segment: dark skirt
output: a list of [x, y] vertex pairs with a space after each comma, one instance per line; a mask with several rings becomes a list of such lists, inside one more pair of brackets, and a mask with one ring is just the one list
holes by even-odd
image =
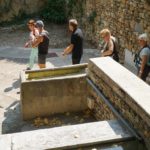
[[150, 66], [146, 65], [145, 67], [142, 75], [141, 78], [143, 81], [146, 81], [146, 79], [148, 76], [150, 72]]

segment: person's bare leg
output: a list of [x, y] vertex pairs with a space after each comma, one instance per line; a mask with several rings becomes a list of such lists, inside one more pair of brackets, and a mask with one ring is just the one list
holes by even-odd
[[44, 64], [38, 64], [40, 69], [46, 68], [46, 65]]

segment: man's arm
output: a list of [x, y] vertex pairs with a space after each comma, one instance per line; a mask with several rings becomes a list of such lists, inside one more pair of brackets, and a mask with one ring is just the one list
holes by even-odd
[[32, 47], [37, 47], [43, 40], [43, 36], [39, 36], [35, 39], [36, 40], [32, 42]]
[[138, 76], [141, 78], [144, 71], [144, 69], [148, 59], [148, 57], [149, 56], [145, 55], [143, 56], [142, 57], [142, 61], [140, 69]]
[[63, 55], [67, 55], [67, 54], [71, 53], [74, 47], [74, 46], [75, 45], [71, 44], [64, 50]]

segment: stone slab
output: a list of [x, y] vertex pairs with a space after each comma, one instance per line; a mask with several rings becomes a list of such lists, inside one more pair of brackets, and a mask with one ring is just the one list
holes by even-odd
[[[18, 133], [9, 135], [6, 135], [0, 136], [0, 139], [4, 140], [0, 140], [0, 144], [1, 146], [4, 142], [8, 142], [10, 143], [10, 137], [11, 135], [11, 150], [19, 150], [17, 149], [25, 150], [29, 149], [32, 150], [50, 149], [48, 150], [55, 149], [61, 149], [66, 148], [70, 149], [79, 147], [84, 146], [88, 146], [96, 144], [102, 144], [114, 142], [119, 142], [129, 140], [133, 138], [133, 137], [129, 131], [128, 131], [121, 126], [118, 121], [114, 120], [110, 120], [112, 121], [106, 121], [90, 123], [77, 125], [61, 127], [53, 128], [49, 129], [45, 129], [27, 132]], [[9, 136], [9, 140], [8, 141], [6, 136]], [[9, 148], [10, 144], [8, 144], [7, 148]]]
[[93, 64], [103, 72], [122, 89], [128, 95], [132, 98], [139, 107], [143, 109], [143, 110], [149, 117], [150, 119], [150, 86], [144, 82], [135, 75], [129, 71], [121, 65], [116, 62], [110, 58], [109, 57], [106, 57], [102, 58], [95, 58], [90, 60], [90, 63]]
[[0, 138], [0, 150], [12, 150], [12, 144], [11, 137], [13, 136], [9, 135], [1, 135]]

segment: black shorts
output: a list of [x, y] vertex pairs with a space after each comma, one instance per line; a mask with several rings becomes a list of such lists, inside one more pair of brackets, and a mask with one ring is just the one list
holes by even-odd
[[48, 55], [44, 54], [38, 54], [38, 64], [46, 64], [46, 56]]

